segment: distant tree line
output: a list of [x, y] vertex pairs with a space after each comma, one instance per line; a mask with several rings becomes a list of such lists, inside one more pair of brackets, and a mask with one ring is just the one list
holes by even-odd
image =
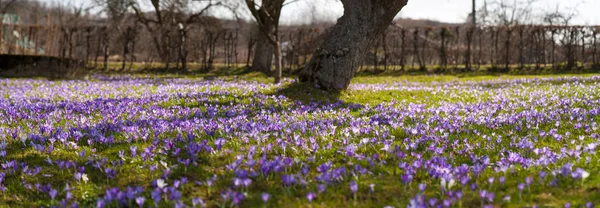
[[[583, 65], [598, 65], [600, 61], [600, 26], [533, 26], [498, 26], [476, 27], [463, 26], [421, 27], [406, 28], [395, 26], [387, 29], [385, 33], [376, 39], [372, 47], [366, 51], [366, 55], [358, 64], [360, 70], [382, 71], [387, 70], [419, 70], [430, 71], [475, 70], [484, 68], [505, 69], [513, 68], [517, 65], [523, 68], [531, 68], [552, 66], [559, 67], [575, 67]], [[113, 63], [113, 69], [122, 70], [131, 69], [133, 62], [145, 62], [149, 68], [154, 63], [166, 63], [152, 43], [152, 39], [139, 24], [124, 26], [118, 34], [105, 26], [45, 26], [9, 25], [5, 24], [0, 27], [0, 33], [5, 37], [0, 52], [4, 54], [21, 54], [48, 55], [86, 60], [95, 65], [108, 69], [108, 62], [122, 62], [117, 69]], [[193, 27], [191, 35], [185, 36], [189, 43], [185, 44], [177, 33], [172, 33], [172, 42], [168, 49], [172, 61], [170, 67], [182, 70], [199, 70], [208, 71], [218, 67], [250, 67], [255, 56], [253, 48], [259, 34], [248, 34], [242, 29], [215, 28], [199, 32]], [[309, 61], [313, 53], [324, 40], [327, 30], [305, 27], [303, 28], [286, 28], [278, 32], [282, 43], [282, 67], [284, 71], [298, 71]], [[14, 30], [31, 40], [30, 44], [7, 44], [7, 42], [24, 43], [6, 33], [14, 34]], [[193, 68], [188, 66], [190, 62], [194, 63]]]
[[[492, 70], [508, 70], [516, 66], [520, 68], [537, 68], [548, 66], [572, 68], [587, 65], [597, 66], [599, 61], [598, 42], [600, 28], [592, 26], [565, 26], [572, 17], [559, 12], [549, 13], [544, 16], [545, 25], [522, 25], [523, 19], [515, 20], [515, 16], [527, 9], [518, 9], [500, 3], [490, 15], [489, 4], [477, 15], [481, 25], [462, 24], [453, 26], [429, 27], [405, 27], [391, 23], [406, 1], [393, 0], [377, 1], [343, 0], [346, 12], [334, 27], [294, 26], [279, 26], [279, 19], [283, 6], [296, 1], [287, 0], [263, 1], [244, 0], [235, 4], [230, 1], [138, 0], [96, 0], [99, 7], [103, 9], [104, 16], [90, 14], [90, 9], [82, 7], [48, 7], [35, 2], [23, 7], [47, 12], [43, 15], [34, 15], [30, 12], [24, 12], [30, 19], [20, 24], [5, 24], [0, 26], [0, 52], [12, 54], [40, 54], [84, 60], [105, 70], [112, 68], [123, 70], [131, 69], [134, 62], [146, 63], [149, 68], [160, 62], [166, 68], [209, 71], [217, 67], [232, 67], [247, 66], [275, 77], [276, 83], [281, 79], [282, 70], [297, 72], [301, 81], [313, 83], [326, 89], [345, 89], [357, 70], [393, 70], [454, 71], [476, 70], [484, 68]], [[253, 22], [241, 19], [220, 19], [211, 15], [213, 11], [228, 12], [235, 16], [240, 14], [240, 9], [248, 10]]]

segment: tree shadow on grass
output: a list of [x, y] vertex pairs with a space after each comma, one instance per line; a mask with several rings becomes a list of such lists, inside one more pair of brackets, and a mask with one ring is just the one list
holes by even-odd
[[357, 113], [363, 111], [366, 106], [364, 103], [350, 101], [342, 99], [342, 96], [347, 96], [344, 91], [328, 91], [316, 88], [304, 83], [292, 83], [269, 95], [279, 96], [283, 96], [293, 101], [296, 108], [305, 108], [302, 106], [306, 106], [310, 108], [319, 109], [338, 110], [346, 107], [350, 112]]
[[171, 68], [167, 69], [159, 67], [150, 67], [134, 71], [109, 71], [104, 73], [111, 74], [141, 74], [146, 75], [150, 74], [157, 75], [179, 75], [192, 76], [209, 77], [216, 76], [214, 77], [228, 76], [232, 76], [236, 75], [240, 76], [255, 73], [251, 68], [247, 67], [226, 67], [215, 69], [210, 70], [196, 69], [183, 70], [178, 68]]
[[301, 83], [295, 82], [284, 87], [269, 95], [284, 96], [297, 102], [300, 102], [305, 104], [314, 103], [323, 104], [327, 103], [331, 103], [340, 101], [341, 91], [327, 91], [316, 88], [305, 83]]

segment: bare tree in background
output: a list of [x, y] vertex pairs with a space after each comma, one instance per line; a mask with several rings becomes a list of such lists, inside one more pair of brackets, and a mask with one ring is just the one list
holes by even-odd
[[96, 4], [103, 8], [104, 12], [107, 16], [109, 21], [109, 27], [103, 31], [102, 40], [103, 38], [104, 66], [104, 70], [108, 70], [108, 61], [110, 54], [110, 37], [112, 33], [121, 34], [125, 34], [124, 37], [120, 37], [118, 38], [124, 40], [123, 47], [122, 67], [121, 70], [125, 70], [125, 63], [128, 55], [130, 51], [128, 46], [130, 45], [128, 41], [132, 38], [125, 37], [132, 33], [128, 28], [124, 28], [123, 23], [128, 12], [129, 6], [134, 0], [95, 0]]
[[381, 36], [392, 22], [394, 18], [408, 2], [408, 0], [340, 0], [344, 6], [344, 14], [337, 22], [335, 26], [330, 30], [328, 36], [323, 44], [314, 54], [310, 61], [300, 73], [300, 81], [312, 84], [320, 87], [326, 90], [338, 90], [347, 89], [361, 62], [366, 55], [368, 50], [372, 47], [376, 39]]
[[134, 0], [95, 0], [98, 4], [102, 6], [105, 12], [109, 18], [113, 21], [117, 21], [123, 19], [123, 18], [128, 11], [129, 7], [133, 1]]
[[18, 1], [16, 0], [0, 0], [0, 14], [2, 14], [6, 13], [11, 6], [16, 2]]
[[[578, 44], [578, 31], [571, 29], [569, 30], [551, 30], [552, 39], [554, 39], [557, 33], [560, 40], [560, 44], [566, 46], [567, 51], [566, 53], [567, 63], [566, 68], [572, 68], [576, 66], [576, 48]], [[566, 26], [570, 25], [572, 20], [578, 15], [578, 11], [575, 7], [568, 11], [556, 4], [555, 10], [547, 11], [542, 15], [542, 22], [546, 24], [553, 26]], [[582, 40], [581, 44], [584, 49], [585, 47], [584, 40]], [[580, 5], [583, 2], [579, 2]]]
[[486, 0], [483, 7], [479, 13], [478, 19], [481, 24], [492, 25], [515, 25], [532, 23], [534, 16], [533, 7], [535, 3], [540, 0]]
[[[546, 11], [538, 9], [534, 9], [539, 0], [514, 0], [510, 1], [502, 0], [486, 0], [484, 5], [481, 10], [479, 18], [487, 25], [495, 25], [514, 26], [526, 24], [545, 24], [553, 26], [566, 26], [570, 25], [571, 21], [578, 13], [577, 6], [570, 8], [557, 4], [554, 10]], [[544, 41], [548, 35], [552, 46], [551, 56], [553, 61], [555, 56], [562, 55], [566, 56], [567, 62], [566, 68], [571, 68], [576, 66], [576, 48], [580, 47], [578, 44], [579, 40], [584, 46], [585, 36], [578, 34], [580, 32], [572, 28], [568, 29], [554, 28], [550, 30], [550, 34], [546, 34], [548, 32], [542, 32], [541, 36]], [[526, 33], [525, 27], [513, 27], [520, 44], [524, 43], [524, 33]], [[511, 27], [507, 32], [505, 60], [509, 59], [509, 44], [510, 38], [514, 33]], [[566, 47], [567, 51], [565, 54], [557, 54], [554, 49], [558, 43]], [[523, 47], [519, 47], [519, 59], [522, 67], [524, 56]], [[571, 1], [570, 3], [580, 4], [584, 1]], [[560, 38], [559, 42], [555, 42], [555, 38]], [[508, 68], [508, 61], [506, 61], [506, 68]], [[586, 48], [583, 46], [580, 48]]]
[[271, 75], [272, 58], [275, 54], [276, 68], [275, 83], [279, 83], [281, 81], [282, 73], [282, 62], [281, 41], [279, 35], [279, 22], [282, 8], [286, 5], [297, 1], [295, 0], [264, 0], [260, 1], [256, 0], [245, 0], [247, 6], [258, 25], [258, 28], [261, 33], [259, 36], [255, 52], [255, 56], [252, 68], [256, 71], [260, 71]]
[[556, 5], [555, 9], [554, 10], [546, 11], [542, 14], [542, 22], [546, 24], [548, 24], [552, 26], [557, 25], [561, 25], [565, 26], [570, 25], [572, 20], [579, 14], [579, 12], [576, 8], [578, 6], [574, 7], [568, 11], [561, 9], [561, 5]]
[[[169, 69], [169, 64], [172, 60], [171, 53], [171, 49], [173, 46], [172, 34], [183, 35], [187, 35], [187, 26], [198, 21], [208, 13], [211, 8], [219, 6], [226, 6], [226, 0], [195, 1], [181, 0], [149, 0], [152, 6], [153, 10], [149, 15], [142, 11], [140, 3], [144, 0], [132, 0], [130, 4], [135, 13], [138, 20], [152, 36], [153, 43], [158, 54], [162, 62], [166, 64], [166, 68]], [[184, 41], [180, 44], [185, 44], [186, 37], [179, 37]], [[199, 8], [195, 11], [191, 11], [191, 8]], [[181, 65], [185, 66], [185, 63]]]

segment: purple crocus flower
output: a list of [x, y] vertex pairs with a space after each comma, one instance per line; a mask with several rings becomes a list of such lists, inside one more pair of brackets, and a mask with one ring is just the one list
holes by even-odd
[[435, 207], [435, 206], [437, 203], [437, 199], [435, 198], [431, 198], [428, 200], [429, 206], [434, 207]]
[[422, 183], [418, 185], [420, 191], [423, 192], [426, 190], [427, 185], [426, 184], [422, 184]]
[[326, 190], [327, 186], [324, 184], [319, 184], [317, 185], [318, 193], [322, 193]]
[[84, 151], [78, 152], [78, 154], [80, 158], [84, 158], [86, 154], [86, 150], [82, 150]]
[[519, 183], [518, 186], [519, 191], [522, 192], [524, 190], [525, 186], [525, 184], [521, 183]]
[[137, 154], [137, 148], [139, 147], [135, 146], [131, 146], [130, 149], [131, 154], [131, 158], [135, 158]]
[[155, 203], [156, 204], [158, 204], [161, 200], [162, 196], [161, 191], [159, 188], [154, 189], [151, 193], [151, 196]]
[[82, 173], [78, 172], [74, 174], [74, 178], [78, 181], [80, 181], [82, 177]]
[[245, 195], [241, 193], [233, 192], [233, 201], [235, 205], [237, 205], [241, 203], [245, 198]]
[[105, 171], [106, 176], [111, 179], [116, 177], [117, 174], [116, 170], [115, 170], [112, 168], [106, 168]]
[[479, 197], [483, 199], [484, 198], [487, 196], [487, 191], [486, 190], [483, 190], [479, 191]]
[[488, 202], [493, 203], [495, 198], [495, 193], [491, 192], [488, 192], [485, 197], [486, 198]]
[[534, 180], [530, 177], [526, 177], [525, 181], [528, 187], [532, 182]]
[[404, 184], [407, 184], [411, 182], [413, 178], [413, 175], [409, 174], [403, 174], [401, 177], [402, 180]]
[[312, 192], [309, 192], [306, 196], [309, 202], [311, 202], [316, 198], [316, 194]]
[[198, 197], [196, 197], [192, 199], [192, 206], [195, 207], [199, 205], [201, 206], [205, 206], [205, 202], [200, 198]]
[[139, 196], [141, 197], [138, 197], [135, 199], [136, 203], [139, 207], [143, 207], [143, 205], [145, 201], [145, 197]]
[[268, 193], [262, 193], [261, 195], [262, 201], [266, 203], [268, 200], [269, 202], [270, 196], [270, 194]]
[[471, 183], [470, 186], [471, 190], [474, 191], [478, 189], [476, 188], [478, 188], [476, 183]]
[[51, 189], [49, 192], [49, 194], [52, 200], [54, 200], [58, 193], [59, 192], [55, 189]]
[[545, 179], [546, 173], [547, 172], [541, 171], [539, 173], [540, 178], [543, 180]]
[[96, 207], [99, 208], [103, 208], [105, 206], [105, 202], [101, 197], [96, 203]]
[[591, 202], [587, 202], [585, 206], [587, 207], [585, 208], [593, 208], [594, 206], [595, 205]]
[[182, 193], [181, 192], [176, 190], [173, 188], [174, 189], [170, 190], [169, 200], [176, 201], [180, 200], [180, 199], [182, 195]]
[[350, 190], [354, 193], [356, 193], [358, 190], [358, 185], [354, 180], [350, 182]]
[[443, 206], [446, 207], [450, 207], [452, 205], [452, 201], [447, 199], [443, 200]]
[[295, 179], [294, 175], [283, 175], [282, 178], [283, 184], [286, 186], [290, 186], [295, 184], [296, 183], [296, 179]]

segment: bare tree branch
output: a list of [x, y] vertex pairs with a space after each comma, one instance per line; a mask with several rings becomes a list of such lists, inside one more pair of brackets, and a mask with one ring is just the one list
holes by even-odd
[[4, 14], [5, 13], [9, 10], [8, 9], [18, 0], [0, 0], [0, 13]]

